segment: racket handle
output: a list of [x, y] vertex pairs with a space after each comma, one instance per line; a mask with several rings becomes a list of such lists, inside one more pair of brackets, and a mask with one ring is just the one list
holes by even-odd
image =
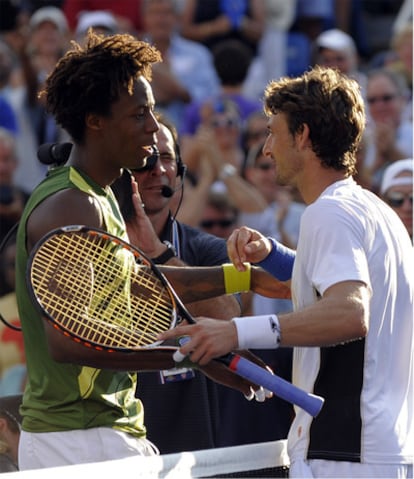
[[[173, 359], [176, 363], [181, 362], [186, 358], [186, 355], [182, 354], [178, 349], [177, 351], [175, 351], [173, 355]], [[190, 340], [190, 337], [188, 336], [184, 336], [177, 339], [180, 347], [182, 346]]]
[[324, 398], [307, 392], [297, 387], [280, 377], [271, 373], [265, 369], [238, 355], [233, 355], [228, 367], [241, 376], [256, 384], [260, 385], [272, 392], [279, 397], [287, 401], [300, 407], [314, 417], [318, 415], [324, 403]]

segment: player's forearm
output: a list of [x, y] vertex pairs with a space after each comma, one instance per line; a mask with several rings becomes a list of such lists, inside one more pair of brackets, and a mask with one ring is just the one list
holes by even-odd
[[[177, 268], [170, 266], [161, 266], [161, 270], [167, 277], [182, 300], [189, 303], [220, 296], [226, 293], [223, 270], [222, 266], [204, 267], [191, 267]], [[251, 277], [250, 290], [259, 294], [269, 297], [286, 299], [290, 297], [290, 292], [289, 283], [280, 281], [270, 275], [258, 267], [251, 266]]]

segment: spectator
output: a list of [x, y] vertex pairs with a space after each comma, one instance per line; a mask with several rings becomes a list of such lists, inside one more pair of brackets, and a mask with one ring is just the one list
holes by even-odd
[[37, 140], [29, 112], [29, 108], [33, 100], [34, 103], [38, 85], [36, 75], [27, 52], [27, 38], [20, 36], [20, 45], [18, 51], [13, 51], [8, 43], [0, 40], [0, 94], [12, 109], [14, 117], [17, 123], [15, 132], [16, 136], [16, 154], [19, 161], [14, 176], [15, 185], [29, 192], [43, 178], [46, 171], [39, 163], [36, 156], [37, 146]]
[[246, 156], [251, 147], [258, 144], [262, 144], [265, 140], [268, 134], [267, 129], [267, 118], [263, 112], [264, 111], [255, 111], [246, 119], [242, 134], [242, 144]]
[[405, 226], [412, 241], [413, 239], [413, 158], [396, 161], [385, 169], [382, 179], [380, 191], [381, 196], [384, 200], [397, 214]]
[[209, 117], [209, 113], [219, 104], [229, 100], [236, 104], [243, 125], [248, 116], [254, 112], [263, 110], [259, 100], [248, 98], [243, 91], [243, 85], [246, 78], [252, 57], [247, 48], [237, 40], [227, 40], [217, 45], [213, 51], [214, 65], [220, 81], [221, 87], [218, 95], [212, 95], [204, 101], [192, 102], [186, 109], [181, 131], [181, 142], [185, 152], [187, 138], [195, 133], [199, 125]]
[[188, 139], [186, 153], [184, 157], [189, 169], [198, 180], [199, 164], [207, 158], [214, 167], [216, 174], [215, 180], [211, 187], [217, 191], [227, 191], [230, 199], [237, 209], [241, 211], [253, 212], [262, 211], [265, 207], [265, 202], [261, 195], [256, 188], [246, 182], [241, 176], [244, 159], [244, 154], [241, 144], [241, 122], [236, 105], [231, 100], [218, 100], [213, 106], [206, 104], [203, 111], [204, 121], [192, 138]]
[[312, 42], [325, 30], [332, 27], [335, 20], [335, 7], [334, 0], [297, 0], [296, 7], [296, 17], [294, 25], [292, 27], [293, 30], [297, 30], [305, 34], [309, 39]]
[[264, 0], [185, 0], [182, 12], [182, 24], [181, 29], [183, 36], [192, 40], [205, 44], [208, 48], [213, 49], [216, 45], [224, 40], [233, 39], [237, 39], [247, 46], [251, 51], [252, 55], [256, 54], [257, 45], [261, 38], [265, 27], [265, 13]]
[[19, 413], [19, 408], [21, 401], [21, 395], [0, 397], [0, 473], [13, 472], [18, 471], [18, 447], [20, 435], [20, 431], [21, 417]]
[[205, 204], [202, 208], [201, 221], [200, 219], [199, 228], [203, 231], [223, 239], [227, 239], [233, 230], [237, 226], [238, 220], [238, 210], [231, 202], [226, 192], [209, 191], [210, 193]]
[[15, 289], [15, 260], [16, 254], [15, 231], [6, 243], [3, 243], [0, 252], [0, 313], [4, 321], [0, 321], [0, 397], [5, 395], [22, 393], [24, 389], [26, 376], [26, 368], [23, 336], [20, 330], [20, 324]]
[[363, 95], [365, 96], [366, 86], [367, 81], [366, 76], [360, 69], [359, 64], [359, 57], [356, 45], [352, 37], [346, 33], [336, 28], [323, 31], [314, 41], [315, 53], [315, 64], [328, 67], [336, 68], [341, 72], [358, 81], [361, 87]]
[[69, 35], [69, 27], [65, 16], [60, 8], [49, 6], [45, 6], [37, 10], [31, 15], [29, 23], [30, 31], [30, 36], [28, 46], [32, 64], [39, 77], [39, 83], [42, 85], [46, 77], [52, 70], [56, 64], [68, 47]]
[[46, 110], [42, 98], [39, 98], [39, 93], [43, 88], [47, 77], [68, 47], [69, 35], [68, 25], [65, 17], [61, 9], [53, 6], [46, 6], [35, 11], [29, 19], [30, 33], [28, 47], [31, 67], [37, 80], [37, 86], [36, 90], [32, 92], [27, 89], [27, 114], [29, 119], [37, 141], [37, 147], [44, 143], [51, 143], [65, 140], [68, 136], [56, 123], [55, 119]]
[[370, 120], [367, 127], [366, 135], [367, 147], [364, 166], [371, 180], [371, 189], [378, 193], [384, 168], [394, 161], [413, 156], [413, 123], [403, 119], [408, 102], [408, 93], [406, 84], [400, 75], [385, 68], [368, 71], [367, 98]]
[[391, 41], [391, 51], [394, 55], [385, 66], [403, 76], [407, 84], [410, 97], [408, 102], [406, 111], [404, 114], [405, 119], [412, 122], [413, 110], [412, 106], [413, 94], [413, 27], [412, 22], [403, 26], [393, 34]]
[[136, 35], [140, 35], [142, 31], [141, 4], [143, 0], [63, 0], [62, 9], [68, 21], [70, 29], [74, 34], [82, 12], [103, 11], [110, 12], [115, 18], [121, 32], [127, 32]]
[[294, 21], [296, 8], [296, 0], [264, 0], [265, 16], [265, 28], [262, 36], [258, 44], [257, 53], [252, 60], [247, 77], [244, 83], [243, 92], [249, 97], [255, 99], [261, 99], [265, 87], [270, 80], [278, 78], [287, 74], [288, 50], [288, 32]]
[[182, 118], [184, 113], [185, 105], [192, 101], [198, 102], [218, 93], [220, 84], [213, 62], [211, 52], [201, 44], [184, 38], [178, 34], [179, 28], [179, 21], [178, 12], [174, 0], [143, 0], [143, 13], [144, 39], [155, 45], [161, 53], [163, 61], [154, 66], [152, 84], [158, 110], [163, 111], [180, 131]]
[[5, 129], [0, 127], [0, 226], [0, 242], [4, 239], [10, 229], [19, 221], [29, 195], [27, 192], [17, 186], [14, 181], [14, 176], [18, 163], [16, 152], [16, 143], [15, 139], [11, 133]]
[[94, 32], [104, 35], [109, 35], [119, 33], [121, 29], [114, 15], [110, 11], [95, 10], [89, 11], [81, 12], [76, 26], [75, 35], [76, 40], [82, 42], [86, 35], [89, 28], [93, 28]]

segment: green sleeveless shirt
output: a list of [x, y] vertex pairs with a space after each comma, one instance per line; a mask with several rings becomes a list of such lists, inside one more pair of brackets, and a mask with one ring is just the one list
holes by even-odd
[[16, 291], [20, 318], [23, 331], [28, 378], [21, 409], [23, 420], [22, 429], [31, 432], [47, 432], [98, 427], [112, 427], [129, 433], [138, 437], [145, 437], [146, 432], [143, 422], [143, 409], [141, 401], [135, 398], [136, 374], [106, 370], [66, 363], [55, 362], [49, 355], [43, 320], [32, 303], [26, 288], [26, 270], [28, 255], [26, 248], [26, 223], [33, 209], [47, 197], [60, 190], [74, 188], [81, 190], [94, 197], [100, 205], [107, 231], [115, 235], [126, 238], [125, 225], [112, 191], [103, 189], [92, 180], [72, 167], [63, 166], [52, 169], [47, 178], [41, 182], [32, 194], [23, 213], [17, 234]]

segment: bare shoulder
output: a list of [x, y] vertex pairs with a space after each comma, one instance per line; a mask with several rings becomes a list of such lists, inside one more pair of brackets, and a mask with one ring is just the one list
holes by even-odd
[[97, 201], [91, 195], [76, 189], [66, 189], [57, 192], [47, 198], [34, 209], [29, 218], [27, 224], [27, 231], [29, 246], [31, 247], [47, 233], [53, 229], [66, 225], [79, 224], [100, 228], [103, 226], [103, 220], [100, 208]]

